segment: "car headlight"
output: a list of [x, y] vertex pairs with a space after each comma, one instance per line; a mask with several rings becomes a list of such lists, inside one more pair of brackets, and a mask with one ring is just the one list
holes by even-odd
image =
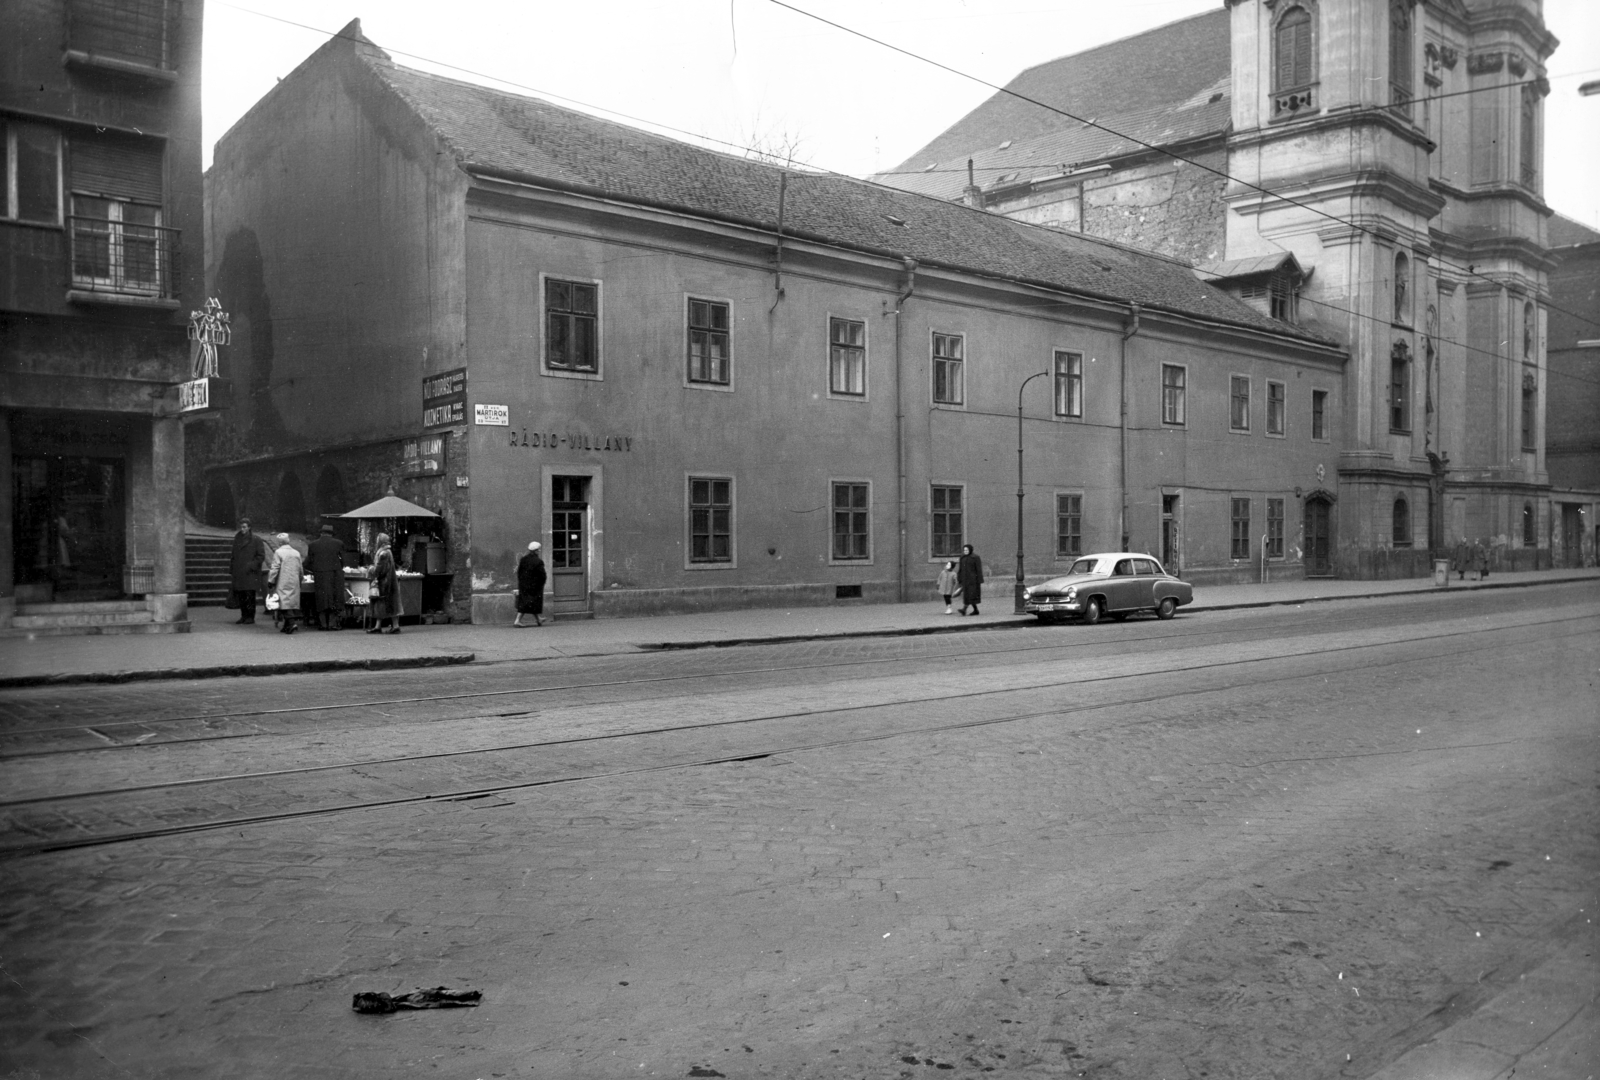
[[1023, 591], [1023, 596], [1025, 600], [1031, 599], [1032, 593], [1032, 587], [1025, 587]]
[[1065, 594], [1065, 599], [1069, 602], [1076, 600], [1077, 593], [1076, 586], [1068, 588]]

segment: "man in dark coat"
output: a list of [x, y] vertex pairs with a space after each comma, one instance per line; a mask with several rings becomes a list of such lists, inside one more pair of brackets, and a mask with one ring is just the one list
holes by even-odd
[[966, 615], [968, 605], [972, 608], [972, 616], [980, 614], [978, 606], [981, 601], [981, 587], [983, 580], [983, 572], [981, 560], [975, 553], [973, 546], [969, 544], [963, 546], [963, 553], [958, 564], [957, 579], [961, 588], [962, 600], [961, 615]]
[[240, 611], [238, 623], [248, 625], [255, 622], [256, 594], [261, 585], [261, 578], [266, 566], [266, 551], [263, 541], [253, 535], [250, 520], [241, 517], [233, 542], [230, 564], [230, 586]]
[[332, 526], [324, 523], [319, 538], [308, 544], [307, 567], [314, 579], [317, 628], [324, 630], [336, 630], [341, 629], [345, 605], [344, 558], [342, 542], [334, 536]]
[[547, 571], [539, 553], [541, 544], [535, 540], [529, 544], [527, 551], [519, 561], [517, 568], [518, 587], [515, 601], [516, 613], [513, 625], [518, 628], [527, 625], [521, 621], [524, 614], [532, 614], [534, 626], [542, 625], [541, 619], [544, 589], [547, 579]]

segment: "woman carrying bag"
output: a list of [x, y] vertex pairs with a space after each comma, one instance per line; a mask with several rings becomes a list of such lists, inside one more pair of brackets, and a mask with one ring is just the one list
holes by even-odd
[[379, 532], [375, 539], [375, 551], [372, 575], [372, 612], [375, 624], [366, 631], [370, 634], [377, 633], [397, 634], [401, 632], [398, 620], [402, 613], [398, 579], [393, 555], [390, 548], [388, 534]]

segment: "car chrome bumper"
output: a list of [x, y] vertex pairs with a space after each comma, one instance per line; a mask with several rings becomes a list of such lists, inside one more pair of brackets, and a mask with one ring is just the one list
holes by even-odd
[[1024, 603], [1024, 609], [1027, 613], [1036, 614], [1077, 614], [1082, 612], [1082, 604], [1077, 601], [1070, 601], [1055, 599], [1030, 599]]

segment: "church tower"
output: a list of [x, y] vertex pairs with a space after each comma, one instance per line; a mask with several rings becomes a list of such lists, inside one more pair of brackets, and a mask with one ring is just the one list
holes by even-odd
[[1337, 538], [1337, 570], [1350, 578], [1425, 574], [1428, 554], [1482, 541], [1503, 569], [1549, 566], [1549, 487], [1544, 457], [1545, 341], [1548, 259], [1541, 168], [1545, 61], [1558, 43], [1542, 23], [1539, 0], [1231, 0], [1232, 126], [1228, 137], [1225, 241], [1228, 260], [1291, 253], [1309, 275], [1301, 287], [1299, 317], [1347, 343], [1344, 429], [1337, 477], [1307, 481], [1306, 530], [1328, 527]]

